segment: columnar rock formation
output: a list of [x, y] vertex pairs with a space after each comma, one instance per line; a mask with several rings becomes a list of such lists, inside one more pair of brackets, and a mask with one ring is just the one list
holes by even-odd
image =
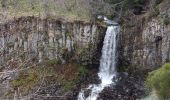
[[133, 16], [130, 17], [129, 22], [125, 23], [127, 25], [123, 25], [122, 28], [122, 35], [121, 40], [122, 44], [121, 51], [122, 56], [120, 59], [122, 60], [123, 64], [123, 66], [130, 66], [134, 68], [141, 69], [139, 70], [146, 69], [152, 69], [156, 67], [158, 67], [167, 61], [169, 61], [170, 59], [170, 26], [168, 22], [170, 18], [169, 12], [170, 14], [170, 9], [168, 5], [168, 3], [160, 5], [158, 14], [154, 16], [151, 16], [153, 12], [148, 12], [147, 14], [131, 17]]
[[26, 59], [34, 58], [33, 60], [38, 62], [42, 62], [44, 60], [52, 59], [56, 59], [64, 63], [70, 60], [77, 61], [85, 64], [98, 63], [99, 61], [100, 56], [100, 52], [98, 48], [100, 48], [100, 42], [101, 44], [104, 36], [105, 30], [106, 29], [99, 25], [91, 23], [87, 23], [79, 21], [71, 22], [67, 22], [59, 20], [49, 19], [41, 19], [33, 17], [20, 17], [22, 18], [15, 19], [4, 24], [0, 25], [0, 64], [2, 65], [9, 60], [14, 60], [15, 58]]

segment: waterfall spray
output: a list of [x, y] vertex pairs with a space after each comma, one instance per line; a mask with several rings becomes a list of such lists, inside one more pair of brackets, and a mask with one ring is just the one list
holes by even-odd
[[[98, 75], [101, 81], [101, 83], [97, 85], [95, 84], [91, 85], [86, 89], [91, 89], [91, 94], [86, 98], [84, 95], [84, 90], [81, 90], [81, 91], [78, 96], [78, 100], [97, 100], [98, 97], [100, 92], [102, 92], [102, 90], [106, 87], [112, 85], [110, 84], [114, 84], [113, 78], [116, 77], [116, 63], [117, 55], [116, 57], [117, 53], [116, 55], [117, 47], [117, 36], [119, 32], [120, 29], [118, 25], [114, 25], [116, 24], [113, 22], [114, 24], [111, 24], [111, 25], [107, 27], [107, 29], [104, 41], [103, 43], [102, 54], [100, 61], [100, 69]], [[112, 23], [112, 22], [105, 18], [105, 22], [107, 22]]]

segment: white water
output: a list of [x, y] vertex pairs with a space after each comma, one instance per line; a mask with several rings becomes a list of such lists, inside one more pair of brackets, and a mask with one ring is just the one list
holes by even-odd
[[113, 77], [116, 77], [116, 55], [117, 39], [117, 35], [119, 32], [119, 26], [108, 26], [105, 37], [104, 42], [104, 44], [102, 50], [102, 56], [100, 62], [100, 69], [98, 75], [101, 81], [101, 84], [97, 85], [93, 84], [95, 85], [90, 85], [86, 90], [90, 89], [92, 90], [90, 95], [86, 98], [85, 98], [84, 94], [84, 90], [83, 90], [79, 93], [78, 100], [97, 100], [98, 97], [100, 92], [102, 92], [103, 89], [108, 86], [112, 84], [114, 84], [113, 79]]

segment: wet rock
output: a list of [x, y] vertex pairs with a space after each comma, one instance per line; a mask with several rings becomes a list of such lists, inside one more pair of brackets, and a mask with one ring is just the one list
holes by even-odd
[[142, 84], [140, 78], [134, 77], [136, 76], [126, 76], [127, 74], [123, 73], [120, 73], [120, 75], [122, 74], [124, 75], [127, 77], [122, 76], [125, 78], [123, 78], [124, 82], [121, 81], [123, 80], [119, 80], [116, 85], [113, 85], [110, 87], [105, 88], [100, 94], [100, 96], [98, 100], [134, 100], [139, 99], [143, 96], [145, 95], [143, 82], [144, 82], [143, 80]]

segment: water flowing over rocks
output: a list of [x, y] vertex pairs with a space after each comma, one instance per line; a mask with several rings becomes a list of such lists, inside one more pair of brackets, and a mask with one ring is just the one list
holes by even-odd
[[[17, 62], [21, 62], [25, 59], [31, 59], [31, 63], [38, 62], [43, 62], [47, 60], [56, 59], [62, 64], [71, 62], [75, 62], [83, 65], [94, 64], [99, 64], [101, 55], [101, 50], [102, 48], [106, 30], [107, 28], [95, 23], [78, 21], [68, 22], [64, 20], [60, 19], [59, 20], [47, 18], [46, 19], [42, 19], [35, 17], [22, 17], [20, 18], [15, 18], [5, 23], [0, 23], [0, 70], [4, 71], [9, 69], [13, 70], [19, 66], [14, 63]], [[170, 12], [169, 3], [164, 3], [159, 6], [159, 11], [157, 15], [148, 18], [148, 15], [144, 12], [135, 15], [130, 13], [126, 18], [125, 22], [121, 23], [120, 29], [121, 31], [119, 37], [117, 37], [119, 40], [118, 50], [117, 54], [119, 54], [118, 62], [118, 71], [127, 71], [123, 73], [115, 73], [117, 77], [113, 78], [112, 81], [118, 84], [106, 87], [98, 95], [97, 100], [135, 100], [143, 98], [145, 96], [144, 89], [144, 78], [148, 71], [152, 70], [158, 67], [164, 63], [170, 61], [170, 23], [168, 23], [170, 16]], [[77, 100], [77, 97], [81, 89], [87, 88], [89, 84], [95, 84], [100, 85], [101, 81], [97, 73], [99, 68], [97, 67], [90, 69], [90, 74], [84, 75], [86, 76], [81, 76], [79, 80], [76, 80], [76, 83], [73, 89], [65, 94], [63, 88], [60, 84], [54, 84], [40, 89], [37, 93], [39, 95], [35, 95], [30, 99], [45, 100]], [[0, 74], [0, 82], [2, 83], [0, 86], [0, 99], [2, 99], [1, 96], [6, 92], [5, 88], [10, 88], [10, 86], [6, 85], [10, 80], [17, 79], [18, 77], [17, 73], [5, 73], [5, 75]], [[87, 98], [91, 93], [92, 89], [86, 89], [84, 92], [84, 96]], [[111, 23], [109, 26], [115, 25], [117, 24]], [[29, 63], [23, 67], [29, 67]]]
[[[116, 73], [117, 57], [118, 56], [117, 54], [118, 36], [120, 28], [117, 24], [115, 27], [114, 23], [106, 18], [103, 19], [111, 26], [106, 27], [108, 28], [107, 29], [103, 44], [102, 51], [102, 55], [100, 60], [100, 64], [98, 76], [101, 81], [101, 83], [99, 84], [92, 84], [88, 86], [89, 87], [84, 90], [81, 90], [78, 96], [78, 100], [97, 100], [99, 93], [101, 93], [104, 88], [110, 86], [111, 84], [115, 84], [114, 81], [111, 80], [116, 77]], [[87, 94], [88, 94], [90, 95], [86, 95]], [[90, 94], [89, 93], [90, 91]]]
[[[144, 97], [145, 97], [146, 93], [145, 95], [144, 81], [144, 77], [146, 77], [142, 75], [145, 73], [148, 73], [146, 72], [136, 72], [132, 74], [128, 74], [124, 72], [121, 72], [117, 73], [117, 79], [113, 79], [116, 80], [116, 85], [110, 85], [109, 87], [105, 87], [103, 91], [100, 93], [98, 98], [96, 99], [99, 100], [139, 100]], [[85, 82], [86, 82], [86, 86], [84, 87], [88, 87], [89, 84], [100, 84], [101, 81], [97, 80], [98, 79], [97, 74], [97, 69], [93, 74], [89, 75], [93, 77], [86, 76], [86, 80], [81, 80]], [[74, 92], [68, 96], [69, 100], [76, 100], [76, 97], [78, 94], [80, 90], [78, 83], [77, 85], [78, 88], [74, 90]], [[91, 89], [85, 89], [84, 92], [84, 96], [87, 98], [91, 93]], [[92, 79], [96, 81], [87, 81]], [[76, 94], [74, 96], [74, 93], [78, 93]], [[71, 99], [71, 98], [75, 98], [75, 99]]]
[[100, 96], [98, 100], [139, 100], [145, 96], [145, 92], [142, 80], [139, 78], [142, 76], [133, 77], [135, 76], [129, 76], [125, 78], [124, 76], [122, 81], [118, 81], [117, 85], [115, 86], [111, 86], [107, 88], [105, 88], [102, 92], [101, 94], [100, 92]]

